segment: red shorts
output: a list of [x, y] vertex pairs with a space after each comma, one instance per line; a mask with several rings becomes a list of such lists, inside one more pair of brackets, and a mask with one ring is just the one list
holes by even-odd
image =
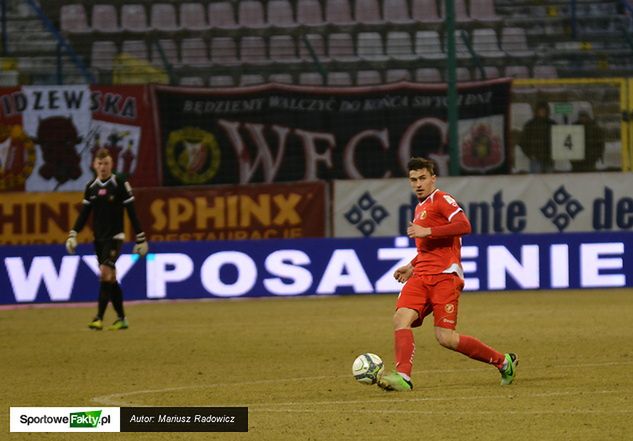
[[421, 326], [424, 318], [433, 311], [435, 326], [454, 330], [456, 328], [459, 296], [464, 286], [463, 280], [455, 274], [423, 275], [412, 275], [403, 287], [396, 303], [396, 309], [403, 308], [413, 309], [418, 312], [419, 318], [412, 323], [412, 328]]

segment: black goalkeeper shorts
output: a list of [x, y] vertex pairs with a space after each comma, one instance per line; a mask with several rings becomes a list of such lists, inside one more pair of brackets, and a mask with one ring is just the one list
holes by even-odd
[[115, 269], [115, 264], [120, 254], [123, 241], [119, 240], [112, 239], [110, 240], [98, 240], [94, 242], [94, 244], [99, 265], [105, 265]]

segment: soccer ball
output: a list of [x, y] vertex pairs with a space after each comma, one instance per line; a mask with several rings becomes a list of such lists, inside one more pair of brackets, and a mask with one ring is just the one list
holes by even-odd
[[379, 356], [372, 353], [365, 353], [358, 356], [354, 361], [352, 368], [352, 372], [355, 379], [359, 382], [363, 384], [371, 385], [376, 383], [380, 374], [382, 373], [384, 366], [382, 359]]

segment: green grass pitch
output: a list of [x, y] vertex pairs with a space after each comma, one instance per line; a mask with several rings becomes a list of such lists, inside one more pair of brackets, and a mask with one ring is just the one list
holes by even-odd
[[[94, 312], [94, 304], [70, 308], [38, 308], [0, 311], [1, 370], [0, 421], [5, 440], [86, 440], [86, 433], [9, 434], [9, 406], [249, 406], [249, 433], [126, 433], [93, 435], [89, 439], [108, 440], [340, 440], [488, 440], [506, 438], [517, 440], [620, 440], [633, 438], [633, 377], [629, 373], [633, 365], [633, 289], [465, 294], [461, 298], [458, 331], [478, 338], [501, 351], [515, 351], [521, 356], [517, 380], [510, 387], [501, 387], [496, 369], [440, 347], [434, 340], [430, 320], [415, 331], [416, 349], [413, 379], [416, 388], [410, 393], [387, 393], [374, 386], [360, 385], [353, 380], [350, 367], [356, 355], [365, 352], [379, 353], [388, 368], [393, 366], [391, 318], [396, 297], [391, 295], [128, 304], [129, 331], [89, 331], [86, 326]], [[111, 308], [106, 317], [107, 325], [115, 319]]]

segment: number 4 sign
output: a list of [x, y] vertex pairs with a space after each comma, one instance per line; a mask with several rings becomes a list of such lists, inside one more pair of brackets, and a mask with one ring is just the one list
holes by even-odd
[[552, 160], [581, 160], [585, 158], [585, 146], [584, 125], [553, 125], [551, 134], [552, 154]]

